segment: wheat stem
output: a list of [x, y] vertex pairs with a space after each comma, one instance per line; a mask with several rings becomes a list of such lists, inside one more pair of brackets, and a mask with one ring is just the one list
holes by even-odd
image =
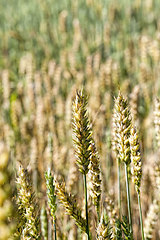
[[131, 208], [130, 193], [129, 187], [128, 172], [127, 165], [125, 162], [125, 170], [126, 184], [127, 198], [128, 211], [129, 221], [131, 235], [133, 233], [132, 224]]
[[98, 220], [98, 224], [100, 221], [100, 204], [98, 204], [98, 207], [97, 205], [96, 209]]
[[142, 213], [141, 205], [140, 192], [136, 193], [138, 194], [138, 200], [139, 210], [140, 218], [141, 230], [142, 240], [144, 240], [144, 233], [143, 226]]

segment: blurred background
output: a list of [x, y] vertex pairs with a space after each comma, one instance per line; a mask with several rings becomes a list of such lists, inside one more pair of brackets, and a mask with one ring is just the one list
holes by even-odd
[[[9, 151], [12, 161], [13, 169], [20, 160], [29, 169], [32, 179], [34, 189], [42, 203], [45, 199], [44, 172], [50, 165], [55, 173], [60, 175], [65, 179], [68, 191], [77, 194], [82, 184], [75, 162], [72, 139], [71, 121], [72, 117], [72, 101], [78, 89], [84, 88], [88, 95], [88, 107], [94, 135], [100, 157], [103, 180], [104, 200], [107, 207], [108, 197], [115, 203], [111, 205], [112, 211], [117, 205], [117, 179], [116, 160], [111, 148], [112, 124], [112, 116], [115, 98], [120, 90], [124, 96], [128, 98], [133, 120], [139, 131], [143, 160], [142, 199], [143, 217], [146, 218], [149, 207], [157, 193], [156, 187], [155, 164], [159, 159], [159, 154], [154, 125], [155, 98], [160, 95], [160, 1], [156, 0], [63, 0], [59, 1], [51, 0], [14, 0], [10, 1], [0, 0], [0, 142]], [[71, 228], [73, 221], [63, 216], [63, 211], [59, 211], [59, 218], [57, 222], [59, 239], [78, 239], [79, 234], [76, 228]], [[133, 218], [135, 239], [140, 239], [140, 232], [137, 201], [136, 194], [132, 185], [133, 210], [135, 214]], [[160, 239], [159, 222], [155, 228], [152, 239]], [[123, 213], [126, 214], [126, 198], [124, 189], [124, 200]], [[79, 204], [83, 206], [83, 195], [78, 194]], [[109, 208], [108, 214], [113, 214]]]

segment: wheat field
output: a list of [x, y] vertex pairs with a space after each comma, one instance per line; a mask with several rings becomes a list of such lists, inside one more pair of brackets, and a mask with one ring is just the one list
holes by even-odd
[[70, 240], [160, 240], [160, 60], [160, 0], [63, 0], [59, 1], [51, 0], [14, 0], [10, 1], [0, 0], [0, 240], [19, 239]]

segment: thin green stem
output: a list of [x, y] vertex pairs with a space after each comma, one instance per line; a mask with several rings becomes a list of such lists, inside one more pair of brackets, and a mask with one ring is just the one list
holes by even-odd
[[133, 234], [132, 222], [131, 209], [130, 193], [129, 187], [128, 172], [127, 168], [127, 164], [125, 162], [125, 170], [126, 184], [127, 197], [128, 211], [129, 220], [130, 230], [131, 234]]
[[119, 215], [120, 219], [121, 217], [121, 190], [120, 177], [121, 179], [120, 172], [120, 159], [118, 159], [118, 201]]
[[96, 208], [97, 215], [98, 221], [99, 224], [100, 220], [100, 204], [98, 204], [98, 206]]
[[53, 222], [54, 228], [54, 239], [57, 240], [56, 231], [56, 217]]
[[89, 231], [89, 227], [88, 214], [88, 210], [87, 195], [87, 185], [86, 174], [84, 174], [84, 187], [85, 199], [85, 203], [86, 217], [86, 227], [87, 239], [90, 240]]
[[140, 218], [141, 230], [142, 240], [146, 239], [144, 237], [143, 223], [142, 214], [141, 203], [140, 196], [140, 192], [136, 193], [138, 194], [138, 200], [139, 210]]

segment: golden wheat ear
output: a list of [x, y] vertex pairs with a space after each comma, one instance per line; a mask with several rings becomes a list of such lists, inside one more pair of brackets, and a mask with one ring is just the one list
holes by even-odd
[[119, 94], [117, 98], [115, 99], [114, 112], [114, 124], [113, 126], [114, 130], [114, 134], [113, 139], [114, 137], [114, 144], [115, 142], [116, 146], [114, 146], [118, 156], [116, 157], [120, 158], [121, 162], [126, 162], [124, 163], [128, 164], [131, 162], [130, 155], [130, 145], [129, 141], [131, 124], [131, 116], [127, 100], [122, 96], [121, 92], [119, 92]]
[[29, 175], [27, 170], [25, 170], [21, 163], [18, 169], [17, 185], [18, 195], [17, 202], [19, 209], [21, 212], [23, 219], [22, 231], [21, 235], [26, 239], [30, 237], [31, 238], [40, 239], [40, 226], [39, 209], [37, 201], [35, 197], [35, 195], [32, 189], [32, 187]]
[[74, 110], [72, 112], [73, 116], [72, 120], [73, 136], [73, 140], [75, 148], [75, 152], [77, 159], [77, 164], [79, 168], [79, 171], [83, 173], [83, 174], [87, 174], [88, 172], [88, 166], [90, 161], [90, 157], [91, 153], [90, 146], [92, 140], [91, 135], [91, 130], [90, 126], [87, 112], [86, 108], [87, 104], [87, 96], [82, 92], [84, 91], [77, 91], [76, 97], [73, 103], [72, 109]]
[[89, 166], [91, 154], [91, 151], [92, 133], [90, 126], [87, 110], [86, 108], [87, 104], [87, 97], [82, 90], [81, 91], [77, 91], [76, 97], [74, 102], [73, 103], [73, 117], [72, 121], [73, 133], [73, 139], [75, 147], [75, 153], [77, 160], [77, 164], [79, 168], [79, 171], [83, 174], [84, 184], [85, 205], [86, 215], [86, 233], [88, 237], [88, 240], [90, 240], [89, 225], [88, 215], [87, 192], [87, 180], [86, 176], [89, 170], [88, 166]]
[[139, 137], [136, 128], [132, 126], [131, 129], [130, 141], [131, 157], [131, 170], [134, 184], [137, 192], [140, 192], [140, 188], [142, 175], [142, 162], [140, 150]]
[[98, 220], [99, 222], [100, 220], [100, 208], [101, 190], [101, 175], [100, 166], [100, 162], [98, 154], [94, 141], [92, 139], [91, 147], [90, 145], [91, 152], [89, 168], [88, 177], [89, 182], [88, 185], [89, 185], [88, 188], [90, 189], [90, 193], [93, 200], [93, 204], [94, 204], [96, 209]]

